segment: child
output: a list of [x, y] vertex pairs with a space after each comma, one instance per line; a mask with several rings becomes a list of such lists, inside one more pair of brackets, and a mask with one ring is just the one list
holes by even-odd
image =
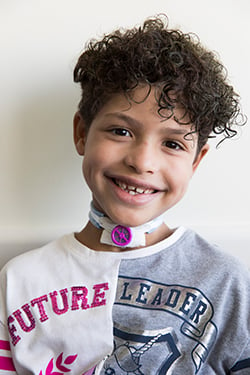
[[183, 228], [171, 229], [165, 224], [164, 213], [181, 199], [193, 174], [208, 150], [208, 137], [220, 134], [227, 138], [234, 135], [240, 112], [238, 97], [226, 80], [223, 67], [212, 53], [204, 49], [198, 41], [178, 30], [170, 31], [162, 17], [145, 21], [143, 27], [126, 31], [117, 31], [98, 42], [92, 41], [80, 57], [74, 71], [74, 80], [81, 83], [82, 97], [74, 121], [74, 139], [77, 151], [83, 158], [83, 173], [93, 197], [88, 222], [81, 232], [67, 235], [39, 249], [24, 254], [9, 262], [1, 272], [0, 319], [1, 374], [35, 375], [132, 374], [158, 375], [211, 374], [250, 374], [250, 344], [249, 340], [250, 308], [250, 278], [248, 272], [234, 259], [209, 244], [193, 231]]

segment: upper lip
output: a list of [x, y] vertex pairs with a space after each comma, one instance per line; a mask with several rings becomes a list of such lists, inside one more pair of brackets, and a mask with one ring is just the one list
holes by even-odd
[[161, 189], [155, 185], [149, 183], [144, 181], [129, 177], [120, 176], [114, 175], [106, 176], [109, 178], [113, 180], [119, 180], [119, 181], [124, 183], [127, 185], [132, 186], [138, 188], [140, 188], [144, 190], [150, 190], [159, 191], [163, 190]]

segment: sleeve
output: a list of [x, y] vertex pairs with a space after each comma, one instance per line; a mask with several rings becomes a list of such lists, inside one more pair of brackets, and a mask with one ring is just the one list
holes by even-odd
[[[238, 293], [239, 297], [235, 302], [235, 307], [238, 315], [238, 324], [235, 330], [239, 332], [238, 341], [239, 347], [241, 347], [241, 342], [245, 344], [242, 346], [242, 350], [239, 356], [231, 368], [229, 374], [232, 375], [250, 375], [250, 275], [249, 270], [242, 266], [239, 271], [240, 276], [238, 280]], [[238, 310], [236, 307], [238, 305]]]
[[0, 321], [0, 374], [3, 375], [17, 375], [13, 362], [11, 355], [11, 349], [8, 337], [8, 333], [6, 332], [6, 328]]
[[9, 333], [7, 325], [3, 323], [7, 320], [6, 317], [5, 302], [5, 298], [6, 280], [5, 274], [1, 269], [0, 276], [0, 375], [17, 375], [12, 358], [11, 345], [9, 341]]
[[230, 374], [235, 375], [249, 375], [250, 373], [250, 340], [248, 340], [248, 342], [240, 358], [234, 365], [231, 369], [231, 370]]

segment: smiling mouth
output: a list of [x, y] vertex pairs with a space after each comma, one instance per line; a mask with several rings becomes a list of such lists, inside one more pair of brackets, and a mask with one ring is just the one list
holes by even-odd
[[130, 194], [131, 195], [151, 194], [153, 194], [157, 192], [157, 190], [153, 189], [144, 188], [136, 186], [129, 185], [119, 180], [115, 179], [113, 179], [113, 182], [124, 191]]

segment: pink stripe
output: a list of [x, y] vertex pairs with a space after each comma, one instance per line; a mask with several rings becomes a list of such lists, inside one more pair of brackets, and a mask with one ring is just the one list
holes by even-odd
[[15, 371], [15, 370], [12, 359], [7, 357], [4, 357], [0, 356], [0, 370]]
[[0, 349], [10, 350], [10, 345], [8, 341], [6, 341], [0, 340]]

